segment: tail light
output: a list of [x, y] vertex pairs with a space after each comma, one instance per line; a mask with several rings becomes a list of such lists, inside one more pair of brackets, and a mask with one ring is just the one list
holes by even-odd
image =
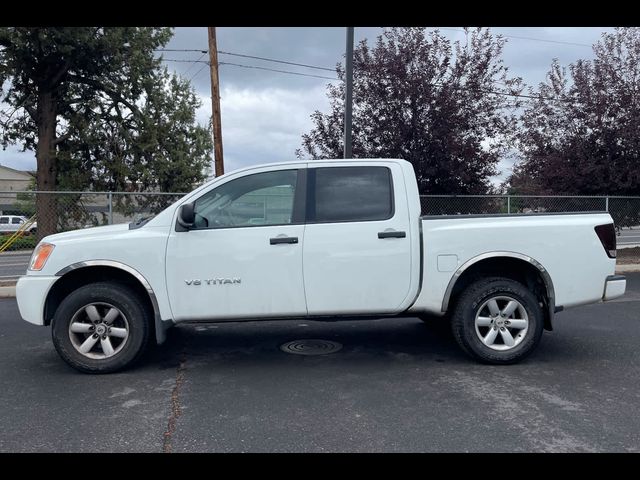
[[616, 258], [616, 235], [614, 225], [613, 223], [608, 223], [610, 224], [599, 225], [595, 227], [595, 231], [603, 246], [609, 258]]

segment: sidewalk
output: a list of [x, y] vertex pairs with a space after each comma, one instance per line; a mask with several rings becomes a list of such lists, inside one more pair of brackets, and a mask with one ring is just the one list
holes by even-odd
[[640, 272], [640, 264], [619, 264], [621, 265], [616, 265], [616, 273], [623, 274], [627, 272]]
[[0, 286], [0, 298], [8, 298], [15, 297], [15, 285], [11, 286]]
[[25, 250], [7, 251], [0, 253], [0, 256], [24, 255], [30, 255], [33, 253], [33, 249], [29, 249]]

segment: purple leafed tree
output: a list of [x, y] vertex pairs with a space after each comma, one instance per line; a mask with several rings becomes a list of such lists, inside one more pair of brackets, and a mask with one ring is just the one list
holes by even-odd
[[[505, 40], [486, 29], [467, 30], [464, 41], [451, 42], [437, 31], [430, 32], [423, 28], [390, 28], [378, 37], [373, 47], [365, 39], [356, 46], [354, 59], [353, 158], [402, 158], [411, 162], [415, 169], [422, 194], [476, 194], [491, 191], [490, 177], [496, 174], [498, 161], [511, 147], [516, 125], [515, 110], [520, 106], [518, 97], [509, 96], [521, 92], [522, 79], [509, 76], [508, 68], [503, 65], [502, 53]], [[344, 82], [327, 86], [331, 109], [327, 114], [317, 111], [312, 114], [313, 129], [303, 136], [302, 148], [298, 152], [299, 157], [326, 158], [341, 158], [343, 150]], [[344, 81], [344, 68], [338, 64], [337, 71], [339, 79]]]
[[618, 28], [612, 33], [606, 33], [593, 47], [595, 58], [591, 60], [581, 60], [569, 65], [568, 70], [554, 60], [546, 82], [531, 90], [531, 94], [542, 98], [531, 101], [523, 113], [519, 145], [523, 158], [516, 166], [509, 182], [512, 193], [547, 194], [640, 195], [640, 41], [640, 28]]

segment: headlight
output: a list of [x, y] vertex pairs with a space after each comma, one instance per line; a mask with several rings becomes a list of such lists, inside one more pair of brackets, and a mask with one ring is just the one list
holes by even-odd
[[32, 256], [31, 259], [29, 270], [39, 271], [43, 268], [54, 249], [54, 245], [47, 243], [40, 243], [37, 247]]

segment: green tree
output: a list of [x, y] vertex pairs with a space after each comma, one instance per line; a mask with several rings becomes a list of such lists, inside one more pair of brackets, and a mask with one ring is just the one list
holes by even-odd
[[[518, 99], [507, 96], [522, 91], [522, 79], [510, 77], [501, 57], [505, 41], [500, 36], [494, 37], [488, 29], [467, 30], [467, 42], [451, 42], [437, 31], [428, 32], [423, 28], [392, 28], [386, 30], [371, 48], [365, 39], [354, 50], [353, 158], [403, 158], [413, 163], [421, 192], [427, 194], [468, 194], [485, 193], [491, 188], [489, 178], [497, 173], [496, 166], [501, 156], [507, 152], [515, 131], [516, 120], [514, 112], [519, 105]], [[327, 86], [331, 110], [326, 114], [316, 111], [311, 115], [315, 127], [303, 137], [303, 144], [297, 155], [319, 158], [337, 158], [342, 156], [343, 142], [344, 82]], [[339, 80], [344, 80], [344, 69], [337, 66]]]
[[[195, 110], [200, 103], [187, 82], [168, 75], [153, 51], [165, 45], [173, 34], [169, 28], [134, 27], [64, 27], [39, 28], [2, 27], [0, 31], [0, 82], [4, 102], [10, 106], [1, 116], [0, 140], [4, 147], [15, 142], [37, 153], [37, 190], [53, 190], [57, 188], [134, 189], [187, 189], [207, 175], [205, 171], [211, 147], [206, 130], [195, 123]], [[37, 195], [36, 207], [40, 237], [55, 232], [58, 224], [55, 195]]]
[[[60, 164], [58, 175], [59, 186], [61, 190], [134, 191], [188, 192], [209, 174], [212, 145], [210, 130], [196, 123], [196, 111], [201, 102], [187, 81], [169, 73], [164, 69], [154, 75], [154, 84], [148, 89], [138, 115], [128, 112], [118, 116], [100, 112], [85, 128], [75, 129], [73, 134], [59, 144], [58, 153]], [[157, 212], [178, 198], [173, 196], [114, 196], [114, 209], [126, 215], [132, 215], [136, 211]], [[67, 203], [83, 200], [65, 197]], [[75, 209], [78, 214], [84, 209]], [[76, 224], [81, 219], [74, 219]]]

